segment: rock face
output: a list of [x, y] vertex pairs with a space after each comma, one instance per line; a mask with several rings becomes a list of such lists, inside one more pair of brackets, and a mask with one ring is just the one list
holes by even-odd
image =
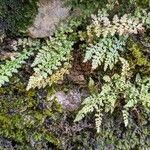
[[47, 37], [53, 34], [56, 28], [56, 27], [59, 23], [61, 21], [65, 19], [66, 19], [69, 14], [69, 12], [70, 8], [64, 7], [62, 0], [39, 0], [39, 4], [38, 13], [33, 24], [28, 30], [29, 36], [33, 37], [34, 38], [40, 38]]

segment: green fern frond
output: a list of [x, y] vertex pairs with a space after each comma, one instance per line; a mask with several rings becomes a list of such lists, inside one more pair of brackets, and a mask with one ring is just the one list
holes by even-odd
[[26, 62], [24, 61], [29, 58], [28, 57], [32, 54], [33, 54], [33, 50], [27, 51], [28, 50], [24, 50], [16, 59], [12, 60], [8, 60], [4, 63], [6, 64], [0, 65], [0, 86], [1, 86], [6, 82], [8, 82], [10, 77], [11, 77], [13, 73], [17, 73], [19, 68], [21, 68], [22, 64]]
[[72, 48], [75, 42], [74, 38], [76, 38], [76, 37], [75, 33], [74, 36], [70, 37], [69, 34], [73, 32], [80, 23], [73, 20], [72, 20], [67, 24], [69, 25], [62, 25], [55, 33], [54, 37], [52, 37], [48, 40], [47, 40], [45, 45], [40, 49], [32, 65], [33, 69], [34, 69], [34, 73], [30, 78], [28, 83], [27, 90], [31, 89], [29, 88], [41, 87], [41, 82], [42, 84], [42, 85], [46, 86], [47, 85], [43, 83], [46, 82], [47, 83], [48, 78], [65, 66], [64, 64], [69, 64], [72, 59], [71, 52], [73, 48]]
[[123, 51], [125, 46], [125, 41], [126, 41], [124, 37], [122, 37], [118, 39], [115, 37], [111, 38], [104, 38], [100, 39], [98, 43], [95, 45], [91, 45], [91, 46], [87, 48], [85, 55], [84, 62], [86, 62], [90, 60], [92, 60], [92, 68], [95, 69], [99, 66], [103, 64], [104, 64], [104, 71], [106, 71], [109, 67], [110, 71], [119, 60], [120, 56], [119, 52]]
[[[47, 41], [47, 45], [42, 47], [42, 48], [37, 55], [32, 65], [33, 68], [34, 66], [34, 72], [33, 76], [31, 76], [29, 81], [27, 89], [30, 90], [28, 89], [32, 88], [32, 85], [34, 85], [34, 80], [36, 84], [37, 83], [36, 80], [40, 82], [41, 81], [47, 78], [51, 75], [56, 71], [63, 67], [63, 63], [68, 62], [71, 60], [71, 53], [72, 47], [74, 43], [72, 41], [62, 40], [59, 41], [52, 38], [50, 41]], [[37, 85], [38, 87], [38, 84]]]
[[114, 92], [113, 94], [112, 91], [110, 84], [112, 84], [113, 83], [108, 83], [106, 84], [102, 87], [102, 91], [98, 94], [93, 94], [89, 97], [84, 100], [82, 104], [83, 105], [84, 105], [83, 107], [78, 113], [75, 119], [75, 121], [78, 121], [82, 119], [89, 113], [96, 111], [95, 115], [95, 119], [97, 130], [98, 133], [100, 131], [100, 127], [102, 120], [103, 113], [102, 115], [102, 113], [103, 111], [108, 112], [113, 112], [117, 98], [117, 94]]
[[33, 54], [33, 51], [39, 50], [38, 49], [40, 46], [40, 41], [38, 40], [33, 40], [29, 38], [25, 38], [23, 39], [18, 39], [18, 40], [15, 47], [13, 47], [15, 51], [16, 50], [23, 49], [23, 51], [14, 58], [11, 60], [6, 60], [5, 64], [0, 65], [0, 86], [1, 86], [6, 82], [8, 82], [10, 77], [11, 77], [13, 73], [17, 73], [19, 68], [21, 68], [22, 64], [26, 62], [24, 61], [29, 58], [29, 56]]

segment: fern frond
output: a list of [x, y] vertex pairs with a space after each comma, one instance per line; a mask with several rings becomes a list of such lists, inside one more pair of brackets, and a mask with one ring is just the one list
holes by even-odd
[[97, 130], [98, 133], [100, 131], [100, 127], [102, 120], [103, 113], [102, 115], [102, 113], [103, 111], [108, 112], [113, 112], [115, 105], [116, 99], [117, 101], [117, 96], [115, 92], [113, 93], [112, 94], [111, 87], [108, 85], [112, 83], [107, 83], [109, 84], [105, 84], [102, 88], [102, 91], [98, 94], [93, 94], [89, 97], [84, 100], [82, 104], [83, 105], [85, 106], [78, 112], [78, 113], [75, 119], [75, 121], [78, 121], [82, 119], [89, 113], [96, 111], [95, 118], [95, 119]]
[[29, 50], [31, 51], [24, 50], [23, 52], [18, 55], [18, 57], [13, 60], [8, 60], [4, 63], [6, 64], [0, 65], [0, 86], [1, 86], [6, 82], [8, 82], [10, 77], [11, 77], [13, 73], [17, 73], [19, 68], [21, 68], [22, 64], [26, 62], [24, 61], [29, 58], [28, 57], [32, 54], [33, 54], [33, 50]]
[[56, 83], [60, 80], [63, 80], [64, 75], [69, 73], [69, 68], [70, 70], [71, 66], [69, 63], [65, 63], [62, 68], [59, 69], [61, 70], [58, 70], [50, 76], [45, 79], [46, 78], [44, 78], [39, 74], [35, 74], [30, 77], [28, 85], [26, 89], [29, 90], [30, 88], [34, 88], [38, 87], [39, 88], [43, 88], [47, 86], [47, 85], [51, 86], [51, 85]]
[[120, 52], [124, 50], [125, 42], [125, 38], [121, 37], [123, 38], [118, 39], [115, 37], [112, 38], [104, 38], [100, 39], [98, 43], [95, 45], [91, 45], [91, 46], [87, 48], [85, 55], [84, 62], [86, 62], [90, 60], [92, 60], [92, 68], [95, 69], [99, 66], [103, 64], [104, 64], [104, 71], [106, 71], [109, 67], [110, 71], [119, 60], [120, 57], [119, 50]]
[[138, 34], [136, 33], [140, 32], [144, 30], [143, 24], [144, 25], [140, 19], [139, 21], [136, 17], [126, 14], [125, 14], [120, 18], [116, 15], [114, 16], [112, 20], [108, 20], [110, 19], [106, 16], [105, 16], [97, 15], [99, 16], [93, 15], [92, 16], [92, 24], [87, 27], [87, 34], [91, 39], [91, 33], [97, 37], [100, 37], [102, 35], [104, 37], [111, 36], [115, 36], [113, 35], [117, 34], [121, 36], [121, 35]]
[[24, 61], [29, 58], [29, 56], [33, 54], [34, 51], [38, 50], [38, 49], [40, 46], [40, 41], [38, 40], [33, 40], [29, 38], [26, 38], [22, 39], [18, 39], [18, 40], [15, 47], [12, 47], [16, 50], [22, 49], [24, 50], [13, 59], [11, 60], [6, 60], [5, 64], [0, 65], [0, 86], [1, 86], [6, 82], [8, 82], [10, 77], [11, 77], [13, 73], [17, 73], [19, 68], [21, 68], [22, 64], [26, 62]]
[[[56, 31], [54, 37], [52, 37], [48, 40], [47, 40], [45, 45], [40, 49], [32, 65], [33, 69], [34, 69], [34, 73], [30, 78], [27, 88], [28, 91], [30, 88], [41, 87], [40, 84], [43, 86], [46, 86], [49, 81], [49, 76], [53, 81], [52, 77], [55, 77], [52, 75], [56, 73], [55, 72], [65, 70], [60, 70], [61, 68], [65, 68], [65, 65], [63, 64], [68, 64], [72, 59], [71, 53], [74, 42], [74, 38], [76, 38], [75, 33], [73, 37], [68, 36], [70, 32], [71, 34], [81, 22], [76, 22], [73, 20], [71, 20], [68, 26], [63, 25]], [[54, 83], [52, 82], [50, 81], [50, 83]]]
[[[97, 101], [100, 101], [98, 100], [99, 96], [99, 95], [94, 94], [90, 96], [83, 101], [82, 105], [84, 105], [84, 106], [78, 113], [75, 119], [75, 122], [79, 121], [84, 118], [87, 114], [94, 111], [95, 109], [96, 107], [97, 109]], [[101, 105], [103, 105], [102, 103]]]
[[106, 113], [113, 113], [120, 95], [124, 98], [126, 104], [124, 105], [122, 110], [123, 118], [125, 126], [128, 126], [129, 123], [130, 111], [138, 106], [143, 107], [147, 114], [149, 114], [150, 106], [150, 78], [142, 79], [136, 83], [134, 83], [130, 82], [129, 78], [126, 78], [127, 71], [129, 66], [128, 66], [127, 62], [123, 59], [122, 58], [123, 67], [122, 72], [123, 70], [123, 74], [121, 75], [116, 74], [114, 75], [110, 78], [109, 76], [105, 76], [104, 79], [105, 82], [99, 94], [93, 94], [84, 100], [82, 104], [83, 106], [82, 108], [77, 115], [75, 121], [78, 121], [85, 117], [88, 113], [95, 112], [95, 115], [96, 119], [95, 119], [97, 131], [98, 133], [100, 130], [100, 125], [102, 120], [102, 116], [103, 112]]
[[[60, 69], [61, 68], [63, 63], [68, 62], [71, 60], [71, 53], [73, 42], [71, 41], [64, 40], [60, 41], [54, 40], [56, 39], [52, 39], [49, 41], [47, 41], [47, 45], [42, 47], [42, 48], [37, 55], [32, 65], [33, 68], [34, 66], [34, 73], [30, 78], [27, 89], [29, 90], [31, 87], [35, 88], [35, 85], [39, 86], [41, 82], [43, 80], [45, 80], [50, 76], [56, 71]], [[38, 82], [39, 84], [37, 84], [37, 80]]]

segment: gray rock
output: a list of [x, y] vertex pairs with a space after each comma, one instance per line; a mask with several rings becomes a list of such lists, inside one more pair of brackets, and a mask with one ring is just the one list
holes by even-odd
[[55, 96], [60, 104], [61, 104], [64, 110], [69, 111], [71, 112], [76, 110], [80, 107], [81, 103], [83, 100], [84, 99], [89, 95], [88, 91], [83, 89], [82, 91], [79, 91], [79, 89], [74, 89], [70, 90], [66, 93], [62, 92], [64, 91], [59, 91], [55, 93]]
[[58, 101], [62, 106], [64, 109], [65, 110], [69, 111], [73, 111], [77, 110], [80, 106], [82, 98], [81, 100], [81, 93], [79, 91], [75, 90], [69, 90], [67, 94], [63, 93], [65, 92], [60, 91], [55, 93], [55, 97], [56, 96]]
[[70, 8], [66, 7], [64, 7], [62, 0], [39, 0], [39, 4], [38, 13], [33, 24], [28, 30], [29, 36], [33, 37], [34, 38], [40, 38], [47, 37], [53, 34], [56, 28], [56, 27], [60, 22], [61, 21], [65, 20], [69, 14]]

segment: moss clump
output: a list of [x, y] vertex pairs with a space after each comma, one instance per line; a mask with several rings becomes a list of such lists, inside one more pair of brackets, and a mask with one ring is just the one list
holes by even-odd
[[128, 45], [129, 55], [127, 56], [130, 64], [130, 68], [134, 70], [136, 71], [134, 72], [138, 72], [135, 70], [137, 70], [143, 73], [144, 74], [149, 74], [150, 72], [150, 62], [148, 56], [148, 55], [143, 54], [146, 52], [146, 48], [145, 50], [144, 46], [139, 43], [134, 42], [133, 40], [129, 40]]
[[137, 0], [137, 4], [140, 6], [145, 7], [145, 8], [150, 6], [150, 1], [148, 0]]
[[[31, 90], [27, 92], [25, 88], [25, 84], [21, 83], [21, 82], [16, 76], [11, 83], [12, 83], [9, 87], [5, 86], [2, 88], [0, 88], [0, 94], [1, 98], [0, 103], [0, 137], [4, 137], [10, 139], [16, 143], [17, 143], [17, 147], [22, 147], [23, 149], [27, 147], [27, 149], [32, 149], [36, 147], [37, 144], [39, 148], [44, 143], [54, 144], [56, 147], [60, 147], [61, 145], [59, 138], [55, 137], [56, 136], [52, 134], [54, 133], [49, 132], [46, 126], [47, 119], [51, 119], [53, 121], [57, 121], [55, 120], [59, 119], [60, 115], [59, 116], [60, 110], [58, 106], [58, 112], [57, 110], [54, 103], [47, 101], [46, 96], [39, 98], [39, 91]], [[48, 106], [53, 106], [52, 108]]]
[[5, 0], [1, 0], [0, 3], [0, 24], [5, 31], [10, 35], [16, 35], [20, 34], [25, 33], [26, 30], [29, 25], [31, 25], [32, 22], [37, 12], [37, 0]]

